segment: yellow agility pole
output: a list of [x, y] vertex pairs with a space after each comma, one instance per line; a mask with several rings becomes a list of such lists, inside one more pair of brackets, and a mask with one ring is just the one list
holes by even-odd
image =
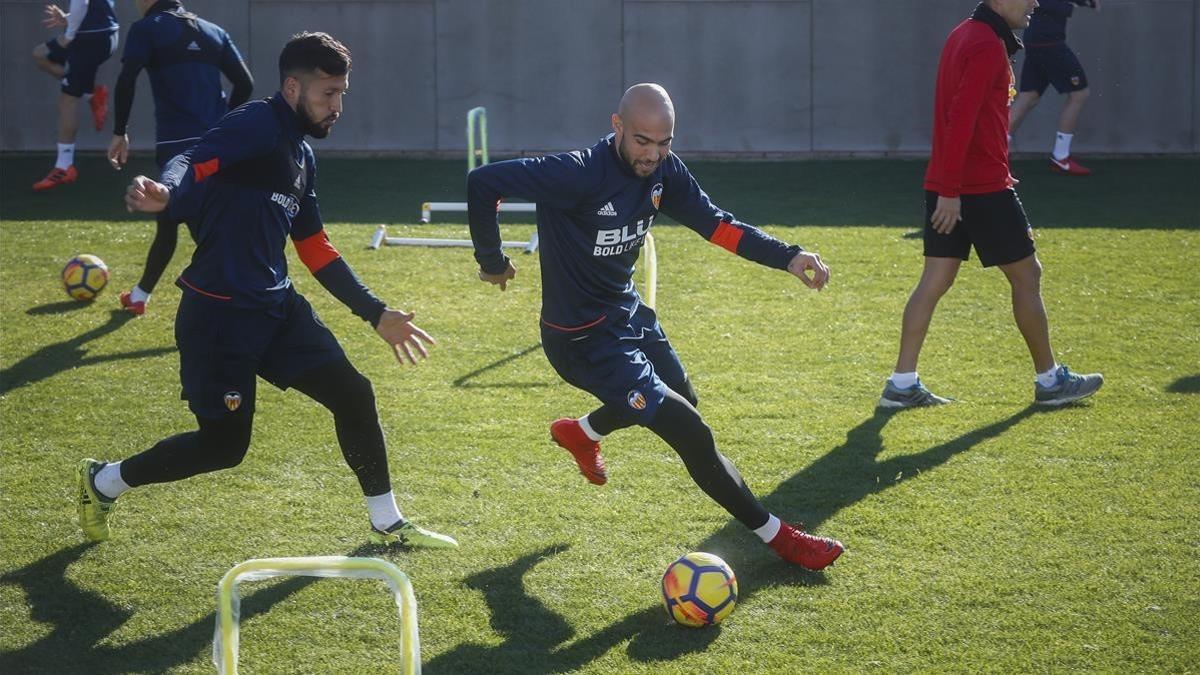
[[419, 675], [421, 670], [416, 601], [409, 578], [391, 562], [376, 558], [333, 556], [252, 559], [234, 566], [222, 578], [217, 587], [217, 600], [218, 608], [214, 635], [213, 660], [218, 672], [225, 675], [237, 674], [239, 638], [240, 598], [238, 592], [238, 582], [284, 576], [338, 577], [345, 578], [371, 578], [385, 581], [391, 589], [398, 607], [402, 630], [401, 641], [402, 672], [406, 675]]

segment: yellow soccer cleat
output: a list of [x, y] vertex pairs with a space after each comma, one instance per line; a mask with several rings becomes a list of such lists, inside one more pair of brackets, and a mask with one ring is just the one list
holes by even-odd
[[116, 502], [101, 496], [94, 486], [94, 476], [106, 464], [90, 458], [80, 461], [77, 472], [78, 514], [80, 525], [86, 537], [92, 541], [103, 541], [109, 539], [110, 532], [107, 520]]
[[375, 544], [388, 544], [395, 543], [412, 548], [457, 548], [458, 544], [456, 540], [448, 536], [426, 530], [402, 518], [384, 531], [372, 526], [370, 538]]

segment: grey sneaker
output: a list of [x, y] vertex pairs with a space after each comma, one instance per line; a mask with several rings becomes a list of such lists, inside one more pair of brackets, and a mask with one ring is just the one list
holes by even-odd
[[1100, 389], [1103, 384], [1103, 374], [1079, 374], [1070, 372], [1066, 365], [1061, 365], [1058, 370], [1056, 383], [1050, 387], [1044, 387], [1039, 383], [1035, 383], [1035, 404], [1051, 406], [1058, 406], [1085, 398], [1093, 394]]
[[950, 403], [951, 399], [943, 398], [932, 393], [918, 380], [916, 384], [904, 389], [897, 388], [889, 379], [876, 407], [887, 408], [905, 408], [935, 406]]
[[429, 548], [457, 548], [458, 544], [456, 540], [448, 536], [426, 530], [402, 518], [384, 531], [372, 526], [370, 536], [371, 540], [377, 544], [384, 544], [397, 543], [403, 546], [414, 548], [418, 547]]

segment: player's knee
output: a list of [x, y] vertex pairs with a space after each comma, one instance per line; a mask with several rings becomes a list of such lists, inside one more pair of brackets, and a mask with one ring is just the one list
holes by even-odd
[[1072, 100], [1077, 102], [1081, 102], [1087, 99], [1090, 95], [1090, 89], [1085, 87], [1085, 88], [1072, 92], [1067, 97]]
[[689, 378], [685, 378], [678, 392], [686, 401], [694, 407], [698, 407], [698, 396]]
[[251, 421], [249, 417], [226, 419], [200, 424], [200, 439], [201, 451], [208, 458], [212, 471], [236, 467], [242, 462], [248, 450], [251, 437]]
[[367, 377], [354, 370], [352, 375], [347, 376], [346, 397], [347, 401], [357, 410], [374, 410], [376, 402], [372, 383]]

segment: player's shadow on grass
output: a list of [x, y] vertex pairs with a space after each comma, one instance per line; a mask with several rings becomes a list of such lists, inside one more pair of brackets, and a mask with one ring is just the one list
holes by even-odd
[[1182, 393], [1191, 394], [1200, 393], [1200, 375], [1184, 376], [1178, 379], [1169, 385], [1166, 390], [1171, 393]]
[[[719, 629], [689, 630], [674, 626], [659, 603], [642, 609], [579, 641], [564, 645], [566, 631], [557, 627], [561, 618], [546, 618], [547, 608], [524, 592], [520, 578], [545, 554], [545, 550], [477, 577], [494, 579], [499, 592], [485, 594], [493, 613], [493, 629], [510, 638], [496, 648], [465, 644], [430, 661], [430, 671], [559, 673], [580, 669], [625, 642], [630, 659], [640, 662], [663, 662], [703, 650], [721, 635]], [[848, 432], [844, 442], [782, 483], [762, 500], [768, 510], [789, 521], [803, 520], [809, 530], [817, 530], [834, 515], [872, 495], [918, 477], [983, 442], [997, 437], [1040, 410], [1032, 405], [1008, 417], [922, 451], [878, 461], [883, 446], [882, 430], [897, 412], [880, 409]], [[824, 574], [804, 571], [777, 558], [736, 522], [731, 522], [693, 548], [716, 553], [728, 561], [741, 580], [741, 602], [767, 587], [787, 585], [822, 585], [828, 583]], [[853, 564], [851, 552], [839, 564]]]
[[90, 307], [90, 303], [69, 300], [54, 303], [50, 303], [29, 308], [25, 313], [30, 316], [58, 315]]
[[482, 375], [519, 359], [541, 348], [540, 341], [516, 353], [507, 356], [487, 365], [470, 372], [454, 380], [452, 386], [460, 388], [515, 388], [546, 387], [552, 385], [546, 382], [516, 382], [482, 383], [473, 381]]
[[171, 353], [174, 348], [162, 347], [89, 357], [86, 345], [110, 334], [135, 317], [123, 310], [113, 310], [107, 322], [88, 331], [64, 341], [45, 346], [0, 372], [0, 395], [71, 369], [114, 360], [137, 359]]
[[[0, 653], [0, 673], [88, 673], [92, 675], [134, 672], [165, 672], [191, 661], [203, 652], [211, 651], [215, 620], [215, 609], [204, 616], [174, 630], [114, 646], [101, 644], [133, 616], [133, 611], [117, 605], [100, 594], [81, 586], [67, 576], [67, 569], [95, 544], [81, 544], [58, 551], [21, 568], [0, 575], [0, 584], [16, 586], [25, 592], [31, 620], [49, 626], [49, 632], [24, 647]], [[278, 583], [260, 588], [242, 598], [240, 616], [243, 624], [252, 617], [268, 610], [318, 579], [314, 577], [292, 577]], [[375, 548], [363, 545], [346, 555], [364, 555]], [[108, 571], [119, 574], [119, 567], [109, 567]], [[212, 579], [214, 589], [219, 579]]]

